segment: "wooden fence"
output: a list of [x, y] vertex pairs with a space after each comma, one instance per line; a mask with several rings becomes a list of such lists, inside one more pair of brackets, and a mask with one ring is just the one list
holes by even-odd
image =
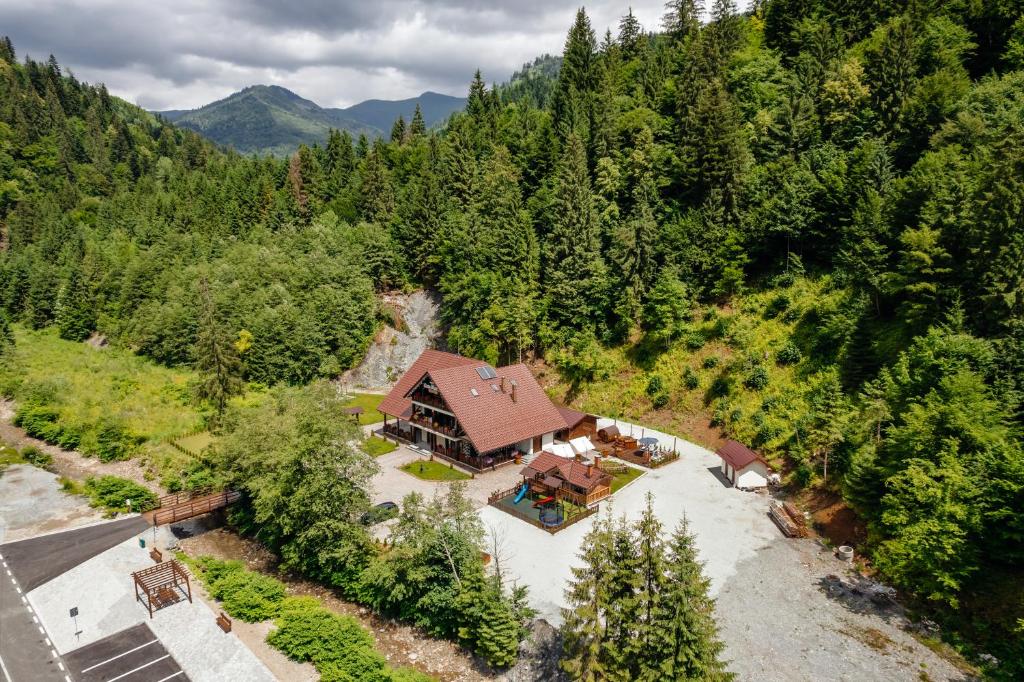
[[591, 507], [577, 507], [576, 510], [565, 516], [562, 523], [557, 526], [546, 526], [537, 519], [508, 506], [497, 504], [501, 500], [520, 491], [521, 485], [510, 489], [493, 493], [489, 497], [489, 504], [513, 516], [549, 533], [554, 534], [593, 514], [597, 513], [598, 505]]
[[237, 491], [225, 491], [219, 493], [215, 493], [181, 502], [165, 508], [158, 509], [154, 512], [153, 521], [154, 525], [160, 525], [172, 523], [203, 514], [222, 508], [240, 499], [241, 493]]

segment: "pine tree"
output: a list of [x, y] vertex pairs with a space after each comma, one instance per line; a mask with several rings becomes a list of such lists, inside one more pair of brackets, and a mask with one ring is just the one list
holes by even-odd
[[488, 109], [486, 85], [482, 78], [481, 70], [477, 69], [471, 82], [466, 105], [466, 112], [478, 123], [484, 121]]
[[395, 121], [391, 130], [390, 141], [397, 144], [403, 144], [406, 140], [406, 125], [403, 117], [400, 115]]
[[637, 587], [634, 610], [635, 614], [634, 636], [629, 645], [628, 654], [634, 680], [660, 680], [661, 666], [656, 654], [663, 649], [667, 635], [662, 626], [665, 620], [665, 593], [668, 589], [666, 567], [666, 549], [662, 534], [663, 528], [653, 509], [653, 495], [648, 493], [644, 511], [636, 525], [638, 548], [637, 577]]
[[597, 220], [583, 143], [576, 134], [570, 134], [557, 173], [553, 224], [546, 243], [544, 256], [543, 285], [552, 318], [569, 328], [574, 329], [597, 326], [603, 313], [607, 286], [607, 272], [600, 250]]
[[723, 62], [739, 45], [741, 37], [741, 21], [735, 0], [713, 0], [710, 14], [711, 24], [710, 30], [720, 58]]
[[652, 656], [659, 660], [663, 679], [682, 680], [726, 681], [734, 678], [727, 670], [721, 658], [725, 646], [718, 638], [717, 626], [714, 620], [714, 600], [709, 596], [710, 580], [704, 576], [693, 537], [689, 531], [685, 516], [668, 541], [666, 588], [663, 601], [664, 611], [660, 629], [667, 634], [661, 645], [665, 647]]
[[508, 602], [497, 588], [483, 588], [482, 594], [476, 597], [475, 601], [481, 601], [479, 620], [472, 634], [475, 644], [474, 648], [490, 665], [500, 668], [508, 667], [515, 663], [518, 656], [518, 647], [520, 639], [520, 627]]
[[418, 101], [410, 124], [409, 131], [411, 138], [415, 139], [425, 134], [426, 132], [426, 127], [420, 105]]
[[703, 11], [703, 0], [670, 0], [666, 5], [666, 10], [662, 20], [662, 25], [666, 33], [675, 41], [680, 42], [684, 39], [697, 33], [700, 28], [700, 17]]
[[390, 172], [384, 160], [382, 151], [375, 145], [364, 161], [361, 174], [360, 193], [360, 206], [363, 219], [369, 222], [385, 226], [389, 224], [395, 212], [395, 192]]
[[910, 21], [904, 17], [892, 21], [885, 30], [881, 45], [877, 52], [871, 54], [868, 62], [871, 94], [873, 105], [879, 116], [879, 122], [882, 133], [891, 133], [895, 131], [906, 103], [911, 98], [917, 75], [918, 48], [915, 33]]
[[596, 55], [596, 38], [585, 11], [582, 7], [578, 12], [567, 37], [557, 85], [552, 104], [555, 125], [565, 131], [573, 130], [578, 135], [587, 135], [590, 127], [592, 98], [596, 83], [595, 59]]
[[602, 644], [604, 636], [604, 620], [609, 605], [608, 582], [613, 567], [609, 549], [613, 536], [610, 517], [597, 520], [582, 542], [580, 556], [582, 566], [572, 568], [572, 578], [566, 591], [567, 608], [563, 608], [563, 624], [561, 630], [563, 637], [563, 655], [559, 665], [574, 680], [580, 682], [599, 682], [605, 679], [607, 672], [602, 659]]
[[618, 41], [624, 56], [627, 60], [635, 58], [639, 52], [639, 44], [643, 34], [642, 27], [633, 12], [630, 6], [627, 15], [623, 16], [619, 24], [619, 30]]
[[88, 289], [88, 285], [76, 267], [71, 273], [58, 295], [56, 310], [56, 321], [61, 338], [76, 341], [82, 341], [89, 337], [95, 326], [95, 308]]
[[15, 347], [15, 338], [7, 317], [3, 310], [0, 310], [0, 370], [5, 369], [10, 367], [14, 357]]
[[607, 584], [608, 604], [605, 617], [605, 631], [602, 644], [602, 657], [608, 679], [626, 682], [634, 678], [635, 670], [631, 656], [636, 638], [635, 629], [640, 613], [638, 609], [638, 592], [641, 586], [640, 563], [636, 534], [624, 516], [613, 524], [610, 551], [612, 567], [608, 575]]
[[197, 319], [197, 335], [193, 350], [195, 366], [201, 376], [197, 387], [199, 398], [213, 404], [217, 419], [221, 418], [226, 410], [228, 399], [242, 390], [242, 382], [240, 378], [241, 366], [238, 354], [230, 334], [219, 318], [209, 286], [205, 279], [201, 279], [198, 284], [200, 303], [199, 315]]

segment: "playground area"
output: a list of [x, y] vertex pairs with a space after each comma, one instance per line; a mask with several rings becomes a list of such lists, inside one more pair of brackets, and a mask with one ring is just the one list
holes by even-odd
[[527, 491], [525, 486], [516, 486], [513, 492], [496, 497], [491, 501], [491, 505], [533, 525], [553, 533], [597, 511], [576, 505], [570, 501]]

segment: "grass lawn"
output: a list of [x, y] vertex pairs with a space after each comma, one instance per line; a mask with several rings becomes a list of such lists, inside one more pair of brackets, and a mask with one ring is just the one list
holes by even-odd
[[446, 464], [436, 461], [418, 460], [409, 463], [401, 467], [401, 469], [423, 480], [434, 481], [452, 481], [470, 479], [469, 475]]
[[213, 443], [215, 439], [213, 435], [208, 431], [204, 431], [187, 437], [177, 439], [175, 443], [179, 446], [193, 453], [201, 453], [207, 447]]
[[352, 393], [350, 399], [345, 404], [350, 407], [362, 407], [364, 411], [359, 417], [359, 423], [362, 425], [374, 424], [384, 420], [384, 415], [376, 410], [378, 406], [386, 396], [378, 394], [356, 393]]
[[374, 436], [369, 436], [363, 443], [363, 450], [372, 457], [377, 457], [394, 451], [398, 446], [393, 442]]
[[628, 467], [625, 472], [613, 475], [611, 486], [611, 493], [614, 493], [630, 482], [643, 475], [646, 471], [632, 467]]

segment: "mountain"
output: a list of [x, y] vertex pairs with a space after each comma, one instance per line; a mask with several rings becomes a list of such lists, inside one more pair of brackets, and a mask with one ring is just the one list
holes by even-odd
[[383, 133], [388, 133], [395, 120], [401, 115], [408, 122], [414, 113], [416, 105], [419, 104], [427, 127], [432, 127], [443, 122], [453, 113], [464, 108], [467, 99], [428, 91], [417, 97], [394, 101], [374, 99], [365, 101], [347, 108], [327, 110], [338, 115], [378, 129]]
[[464, 108], [466, 99], [426, 91], [418, 97], [396, 101], [369, 100], [347, 108], [324, 108], [280, 86], [255, 85], [246, 88], [223, 99], [193, 110], [171, 110], [155, 112], [176, 125], [196, 131], [217, 143], [232, 147], [242, 153], [288, 155], [301, 144], [324, 143], [331, 128], [347, 131], [355, 137], [361, 134], [373, 137], [386, 135], [395, 119], [400, 115], [410, 119], [418, 103], [421, 107], [426, 125], [432, 126], [442, 122], [455, 111]]

